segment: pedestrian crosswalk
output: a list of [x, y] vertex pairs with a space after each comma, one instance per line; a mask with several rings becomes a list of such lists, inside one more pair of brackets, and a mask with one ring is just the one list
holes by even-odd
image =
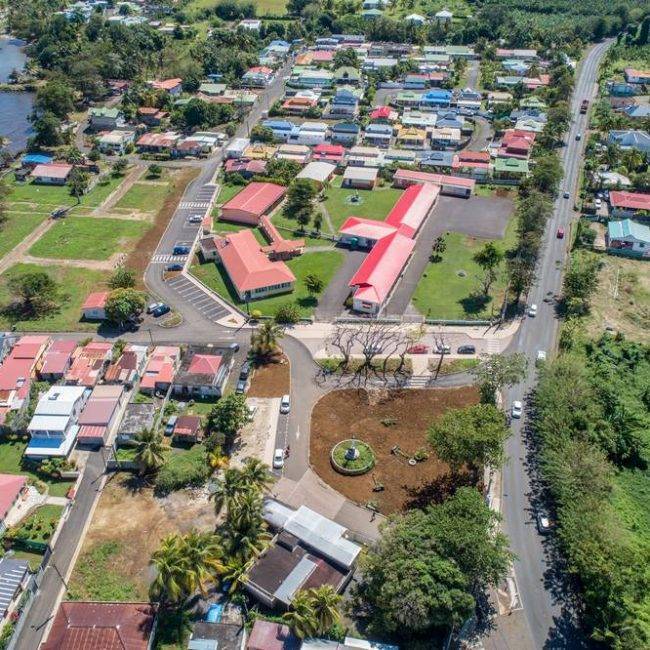
[[152, 258], [152, 263], [162, 263], [179, 262], [183, 262], [187, 259], [187, 255], [156, 254]]
[[210, 206], [210, 201], [184, 201], [179, 203], [179, 209], [200, 209], [207, 210]]

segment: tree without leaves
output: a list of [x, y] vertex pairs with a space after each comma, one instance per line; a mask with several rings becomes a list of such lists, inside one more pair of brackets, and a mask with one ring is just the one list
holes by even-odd
[[515, 353], [510, 355], [500, 354], [484, 356], [479, 364], [470, 371], [478, 380], [482, 403], [495, 404], [497, 392], [506, 387], [510, 387], [521, 381], [525, 377], [527, 366], [527, 361], [523, 353]]
[[434, 241], [432, 248], [432, 253], [430, 257], [430, 261], [437, 262], [441, 260], [444, 253], [447, 247], [447, 243], [444, 236], [438, 236]]

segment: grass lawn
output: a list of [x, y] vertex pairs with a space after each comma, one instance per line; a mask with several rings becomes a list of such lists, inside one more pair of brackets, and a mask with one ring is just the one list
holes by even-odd
[[29, 254], [37, 257], [65, 259], [107, 260], [116, 252], [123, 252], [147, 231], [151, 226], [146, 222], [121, 219], [82, 217], [69, 217], [59, 221], [29, 249]]
[[65, 496], [70, 487], [74, 484], [74, 481], [66, 480], [58, 481], [41, 477], [33, 471], [22, 466], [23, 453], [27, 446], [27, 441], [17, 440], [11, 441], [5, 438], [0, 438], [0, 474], [20, 474], [26, 476], [35, 481], [41, 481], [49, 486], [49, 494], [53, 496]]
[[[325, 202], [325, 206], [331, 218], [334, 228], [338, 230], [348, 216], [352, 215], [377, 220], [384, 220], [402, 193], [401, 190], [388, 187], [369, 190], [342, 189], [339, 185], [341, 181], [338, 177], [326, 191], [327, 198]], [[360, 197], [359, 203], [349, 203], [350, 198], [356, 194]]]
[[[304, 278], [311, 273], [321, 277], [326, 286], [343, 261], [343, 253], [337, 251], [307, 253], [286, 263], [297, 278], [295, 289], [292, 293], [282, 294], [264, 299], [252, 301], [249, 305], [251, 310], [260, 310], [264, 316], [273, 316], [279, 306], [288, 302], [294, 302], [298, 304], [302, 317], [309, 317], [317, 303], [316, 298], [310, 296], [304, 285]], [[245, 304], [239, 300], [229, 279], [222, 266], [211, 263], [200, 265], [196, 264], [192, 267], [192, 271], [195, 276], [214, 291], [242, 309], [245, 309]]]
[[63, 510], [63, 506], [53, 505], [44, 505], [39, 507], [28, 517], [22, 521], [16, 532], [17, 537], [43, 543], [48, 542], [55, 530]]
[[119, 209], [134, 210], [153, 213], [159, 211], [162, 206], [171, 187], [168, 183], [157, 184], [141, 183], [135, 183], [117, 203], [115, 207]]
[[110, 540], [95, 545], [81, 554], [74, 568], [70, 581], [67, 596], [69, 600], [90, 600], [124, 602], [146, 600], [148, 596], [120, 570], [120, 556], [125, 551], [120, 541]]
[[[296, 221], [286, 217], [280, 209], [272, 215], [272, 221], [277, 227], [281, 228], [280, 233], [286, 238], [292, 238], [297, 239], [301, 238], [305, 239], [306, 246], [320, 246], [333, 245], [333, 243], [326, 239], [314, 238], [300, 234], [297, 230], [298, 225]], [[329, 229], [323, 218], [322, 227], [324, 233], [332, 234]], [[289, 232], [283, 228], [291, 229], [292, 232]]]
[[[284, 15], [286, 12], [286, 8], [287, 0], [256, 0], [255, 5], [257, 16], [262, 16], [266, 14], [279, 15]], [[191, 0], [187, 7], [188, 10], [198, 10], [208, 8], [213, 8], [215, 4], [213, 0]]]
[[57, 283], [61, 293], [65, 298], [59, 301], [59, 309], [35, 319], [28, 320], [22, 319], [14, 319], [7, 315], [0, 315], [0, 329], [8, 329], [14, 324], [19, 331], [73, 331], [77, 330], [96, 331], [97, 323], [80, 323], [81, 307], [88, 294], [92, 291], [96, 291], [102, 287], [108, 276], [105, 272], [88, 269], [59, 266], [42, 267], [38, 265], [21, 263], [13, 266], [0, 275], [0, 305], [6, 305], [11, 301], [12, 297], [7, 288], [7, 280], [16, 275], [46, 270]]
[[183, 402], [186, 406], [183, 410], [178, 407], [180, 400], [172, 399], [169, 403], [174, 405], [177, 409], [175, 412], [179, 415], [197, 415], [205, 418], [216, 404], [219, 401], [218, 398], [207, 398], [203, 399], [195, 397], [193, 398], [193, 403]]
[[[237, 185], [221, 184], [220, 186], [219, 193], [216, 200], [216, 203], [221, 205], [227, 202], [243, 190], [247, 186], [241, 185]], [[216, 215], [216, 209], [215, 212]]]
[[36, 572], [40, 566], [43, 559], [43, 555], [32, 551], [18, 550], [14, 550], [11, 556], [13, 558], [11, 559], [26, 560], [29, 562], [29, 567], [32, 572]]
[[213, 228], [216, 234], [225, 235], [233, 232], [237, 232], [246, 228], [250, 228], [258, 242], [263, 245], [269, 244], [259, 228], [252, 226], [221, 221], [215, 218], [213, 220]]
[[39, 225], [48, 218], [47, 213], [21, 212], [6, 212], [7, 220], [0, 228], [0, 258], [8, 253], [35, 229]]
[[[471, 257], [488, 241], [471, 237], [458, 233], [451, 233], [446, 237], [447, 247], [441, 261], [428, 264], [413, 294], [412, 301], [418, 310], [428, 318], [449, 320], [460, 319], [475, 320], [489, 318], [493, 313], [497, 315], [503, 300], [506, 283], [503, 262], [487, 299], [479, 295], [474, 295], [478, 292], [483, 272]], [[507, 228], [505, 238], [497, 243], [504, 252], [515, 243], [515, 219], [511, 219]]]

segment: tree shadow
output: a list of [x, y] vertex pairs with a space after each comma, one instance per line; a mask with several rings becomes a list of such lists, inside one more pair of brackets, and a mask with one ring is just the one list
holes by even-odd
[[33, 310], [28, 308], [22, 303], [18, 301], [14, 301], [0, 307], [0, 315], [13, 325], [21, 321], [32, 321], [59, 313], [62, 305], [52, 304], [39, 310]]
[[404, 504], [404, 509], [423, 509], [432, 504], [440, 504], [446, 500], [455, 493], [458, 488], [463, 487], [475, 487], [477, 483], [475, 472], [466, 472], [455, 474], [449, 472], [436, 478], [429, 482], [414, 486], [403, 485], [402, 487], [406, 492], [408, 499]]
[[492, 302], [492, 296], [476, 293], [474, 293], [458, 301], [467, 315], [477, 315], [484, 311], [488, 305]]
[[305, 296], [297, 299], [296, 301], [299, 306], [303, 308], [315, 308], [318, 302], [316, 296]]

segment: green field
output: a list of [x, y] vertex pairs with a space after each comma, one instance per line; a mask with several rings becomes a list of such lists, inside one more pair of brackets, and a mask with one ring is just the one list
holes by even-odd
[[[306, 246], [323, 246], [332, 245], [332, 242], [326, 239], [314, 238], [303, 235], [297, 230], [298, 225], [296, 221], [288, 218], [283, 214], [282, 210], [278, 210], [273, 215], [271, 221], [278, 227], [291, 229], [292, 233], [285, 230], [280, 230], [280, 233], [286, 238], [292, 238], [296, 239], [301, 238], [305, 239]], [[329, 229], [325, 220], [323, 220], [321, 229], [323, 233], [332, 234]], [[308, 231], [312, 229], [313, 225], [307, 227]]]
[[[339, 186], [341, 181], [338, 177], [326, 192], [327, 198], [325, 202], [325, 206], [331, 218], [334, 227], [337, 231], [348, 216], [356, 216], [383, 221], [403, 192], [393, 188], [376, 188], [372, 190], [355, 190], [343, 189]], [[357, 195], [361, 198], [358, 203], [350, 203], [350, 197]]]
[[89, 293], [101, 289], [108, 276], [105, 272], [88, 269], [59, 266], [42, 267], [38, 265], [21, 263], [13, 266], [0, 275], [0, 306], [5, 306], [11, 302], [12, 297], [7, 288], [7, 280], [14, 275], [46, 270], [56, 281], [63, 297], [59, 301], [59, 306], [58, 310], [33, 320], [14, 319], [8, 315], [0, 315], [0, 329], [8, 329], [14, 324], [18, 330], [31, 331], [96, 331], [98, 325], [91, 323], [79, 322], [81, 314], [81, 306]]
[[[221, 184], [219, 189], [219, 193], [216, 200], [217, 204], [221, 205], [227, 202], [235, 196], [246, 187], [242, 185], [237, 185]], [[213, 213], [216, 215], [218, 211], [216, 207]]]
[[38, 226], [49, 217], [47, 213], [23, 212], [6, 212], [7, 219], [4, 224], [0, 227], [0, 258], [8, 253], [24, 239]]
[[[257, 16], [262, 16], [270, 14], [273, 15], [284, 15], [286, 12], [286, 8], [287, 0], [256, 0], [255, 4]], [[190, 0], [185, 11], [192, 10], [201, 10], [207, 8], [213, 8], [215, 5], [215, 0]]]
[[228, 222], [224, 222], [214, 218], [213, 221], [213, 227], [215, 234], [224, 235], [231, 233], [240, 231], [244, 229], [251, 229], [257, 240], [260, 244], [265, 245], [268, 243], [259, 228], [242, 224], [237, 224]]
[[132, 249], [136, 239], [140, 238], [150, 227], [148, 223], [134, 220], [88, 217], [68, 217], [59, 221], [29, 249], [29, 254], [38, 257], [64, 259], [108, 260], [115, 252], [125, 252]]
[[119, 209], [134, 210], [145, 212], [157, 213], [162, 207], [171, 187], [169, 184], [135, 183], [117, 203], [115, 207]]
[[[316, 298], [310, 296], [304, 285], [304, 279], [308, 274], [312, 273], [322, 278], [327, 285], [343, 260], [343, 253], [338, 251], [307, 253], [286, 263], [296, 277], [296, 288], [292, 293], [282, 294], [260, 300], [250, 301], [249, 306], [251, 310], [260, 310], [264, 316], [273, 316], [279, 306], [288, 302], [294, 302], [298, 304], [302, 316], [307, 317], [311, 315], [317, 303]], [[212, 263], [200, 265], [193, 265], [192, 272], [195, 276], [214, 291], [245, 311], [245, 304], [239, 300], [235, 291], [223, 267]]]
[[[485, 319], [498, 314], [501, 308], [506, 284], [506, 277], [503, 262], [487, 299], [478, 293], [483, 272], [471, 257], [488, 241], [456, 233], [450, 233], [446, 238], [447, 247], [440, 262], [429, 262], [413, 294], [412, 301], [417, 309], [428, 318], [449, 320], [460, 319]], [[504, 252], [513, 245], [515, 238], [515, 220], [511, 219], [504, 239], [496, 242]]]

